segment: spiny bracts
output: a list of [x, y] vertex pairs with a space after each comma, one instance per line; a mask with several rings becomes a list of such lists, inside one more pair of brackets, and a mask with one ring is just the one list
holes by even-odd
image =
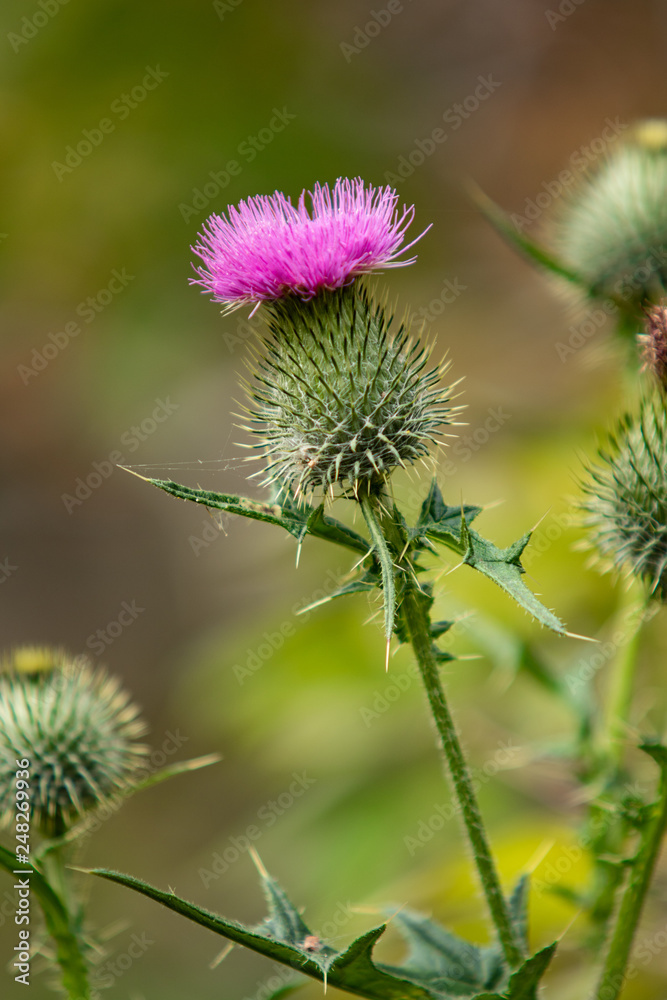
[[247, 387], [251, 402], [249, 430], [260, 439], [257, 446], [265, 463], [265, 484], [293, 487], [297, 494], [317, 490], [330, 491], [336, 483], [357, 493], [361, 483], [383, 483], [394, 468], [408, 465], [426, 455], [439, 429], [452, 422], [451, 389], [441, 387], [442, 366], [429, 368], [429, 350], [411, 337], [404, 323], [393, 333], [392, 320], [384, 304], [374, 302], [363, 281], [350, 286], [323, 293], [306, 302], [294, 296], [271, 303], [266, 309], [269, 332], [264, 352], [253, 359], [253, 379]]
[[561, 260], [584, 280], [595, 294], [613, 296], [633, 306], [656, 302], [664, 295], [667, 284], [667, 121], [650, 120], [638, 123], [608, 159], [567, 198], [555, 220], [554, 245]]
[[590, 528], [590, 544], [596, 548], [604, 566], [628, 571], [643, 581], [663, 598], [667, 597], [667, 418], [663, 402], [658, 398], [642, 400], [638, 414], [623, 417], [609, 439], [607, 446], [599, 450], [599, 463], [588, 467], [588, 479], [583, 485], [585, 499], [581, 505], [586, 514], [585, 523]]
[[15, 804], [17, 760], [29, 760], [28, 799], [31, 819], [47, 837], [61, 836], [79, 815], [102, 804], [131, 787], [133, 778], [148, 749], [135, 741], [146, 731], [137, 709], [116, 681], [100, 669], [94, 670], [83, 657], [69, 658], [63, 651], [28, 647], [16, 650], [4, 663], [0, 672], [0, 821], [9, 822], [16, 814]]

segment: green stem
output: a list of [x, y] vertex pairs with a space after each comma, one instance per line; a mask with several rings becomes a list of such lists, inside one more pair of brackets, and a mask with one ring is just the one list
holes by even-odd
[[589, 812], [590, 829], [595, 832], [589, 845], [595, 861], [590, 906], [590, 916], [592, 924], [591, 944], [597, 948], [606, 936], [610, 918], [615, 909], [619, 888], [625, 879], [626, 871], [623, 866], [609, 862], [606, 858], [624, 852], [630, 826], [622, 804], [626, 790], [623, 763], [636, 669], [643, 627], [649, 616], [647, 612], [652, 597], [644, 593], [638, 600], [638, 590], [634, 586], [622, 600], [615, 619], [614, 640], [618, 646], [616, 655], [610, 666], [610, 674], [602, 732], [597, 738], [597, 760], [595, 778], [604, 782], [604, 793], [616, 803], [616, 812], [612, 814], [600, 803], [592, 803]]
[[633, 865], [631, 877], [623, 896], [596, 995], [597, 1000], [616, 1000], [625, 983], [627, 966], [630, 955], [634, 937], [659, 853], [663, 836], [667, 827], [667, 781], [665, 777], [665, 765], [663, 764], [660, 795], [653, 818], [645, 829], [637, 857]]
[[604, 734], [605, 754], [615, 770], [619, 768], [623, 756], [624, 742], [627, 735], [627, 727], [634, 687], [635, 674], [643, 626], [647, 618], [647, 612], [652, 596], [646, 593], [638, 602], [636, 592], [632, 590], [621, 606], [619, 616], [619, 630], [630, 630], [626, 638], [619, 646], [617, 654], [611, 666]]
[[71, 896], [62, 848], [51, 850], [43, 861], [43, 871], [45, 880], [58, 898], [62, 908], [59, 913], [53, 908], [43, 905], [46, 926], [56, 945], [56, 957], [61, 969], [61, 977], [63, 986], [71, 1000], [89, 1000], [90, 992], [87, 964], [82, 952], [77, 916], [73, 914]]
[[0, 845], [0, 867], [13, 877], [16, 867], [29, 871], [30, 891], [36, 895], [43, 913], [47, 930], [55, 944], [57, 961], [61, 969], [62, 984], [70, 1000], [90, 1000], [87, 965], [81, 949], [81, 941], [78, 926], [78, 918], [72, 918], [67, 902], [61, 895], [61, 888], [65, 883], [66, 874], [62, 857], [51, 863], [50, 867], [22, 861], [18, 863], [15, 855]]
[[511, 968], [518, 966], [523, 959], [523, 951], [513, 924], [487, 839], [483, 822], [467, 765], [440, 679], [438, 665], [433, 653], [429, 617], [423, 598], [410, 587], [404, 597], [402, 610], [445, 756], [455, 793], [461, 812], [486, 900], [506, 959]]
[[387, 540], [394, 550], [404, 571], [400, 611], [417, 661], [448, 768], [486, 900], [508, 965], [512, 968], [519, 966], [524, 958], [524, 950], [517, 930], [512, 921], [490, 848], [467, 764], [440, 678], [438, 663], [434, 652], [429, 611], [430, 599], [419, 589], [410, 556], [407, 552], [405, 531], [396, 514], [391, 515], [382, 503], [388, 499], [371, 497], [369, 501], [377, 515]]

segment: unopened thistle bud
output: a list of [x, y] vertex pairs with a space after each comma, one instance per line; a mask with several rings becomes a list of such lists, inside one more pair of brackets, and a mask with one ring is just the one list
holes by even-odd
[[565, 201], [555, 224], [554, 245], [560, 259], [583, 279], [596, 295], [616, 297], [634, 308], [661, 299], [667, 284], [667, 121], [649, 120], [638, 124], [600, 167], [582, 182]]
[[138, 710], [116, 681], [100, 669], [93, 670], [84, 658], [70, 658], [62, 650], [28, 648], [17, 649], [4, 663], [0, 672], [0, 820], [7, 822], [14, 817], [17, 761], [28, 760], [28, 799], [31, 819], [47, 837], [61, 836], [78, 816], [101, 805], [132, 786], [134, 776], [148, 749], [136, 742], [146, 729], [138, 714]]
[[663, 391], [667, 392], [667, 309], [663, 304], [648, 311], [646, 323], [646, 333], [639, 335], [637, 339], [642, 349], [643, 369], [652, 374]]
[[660, 399], [643, 400], [637, 416], [625, 416], [610, 436], [606, 447], [599, 450], [599, 462], [588, 468], [588, 480], [582, 485], [585, 497], [581, 508], [586, 512], [585, 523], [590, 528], [590, 545], [596, 549], [605, 567], [629, 572], [646, 583], [652, 592], [657, 592], [664, 600], [667, 596], [667, 415]]

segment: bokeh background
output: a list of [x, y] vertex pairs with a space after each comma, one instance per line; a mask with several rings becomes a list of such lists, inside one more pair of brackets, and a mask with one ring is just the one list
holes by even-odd
[[[207, 215], [250, 195], [281, 190], [294, 197], [315, 182], [360, 175], [374, 184], [394, 183], [424, 229], [417, 265], [378, 277], [402, 310], [421, 311], [438, 356], [449, 354], [453, 378], [463, 377], [469, 440], [452, 441], [439, 477], [447, 499], [492, 505], [479, 523], [489, 537], [506, 545], [540, 520], [529, 582], [577, 633], [603, 637], [619, 595], [612, 582], [588, 568], [570, 521], [578, 468], [612, 415], [621, 408], [625, 361], [604, 327], [588, 331], [577, 351], [558, 354], [583, 316], [503, 244], [470, 204], [464, 183], [471, 178], [511, 212], [535, 216], [527, 231], [539, 235], [559, 200], [557, 174], [575, 161], [592, 164], [632, 120], [665, 113], [664, 57], [667, 9], [659, 0], [504, 0], [306, 3], [208, 2], [5, 0], [2, 11], [0, 253], [2, 292], [0, 617], [3, 648], [25, 642], [58, 644], [110, 667], [143, 706], [157, 763], [219, 751], [222, 763], [145, 792], [104, 823], [86, 844], [80, 862], [127, 870], [229, 916], [252, 922], [263, 916], [263, 901], [243, 839], [249, 826], [259, 827], [258, 852], [323, 935], [339, 945], [380, 918], [353, 912], [392, 903], [429, 911], [474, 940], [487, 940], [484, 912], [455, 819], [438, 822], [449, 802], [423, 701], [405, 650], [396, 653], [386, 677], [377, 607], [356, 596], [298, 618], [294, 610], [323, 593], [350, 565], [344, 553], [311, 541], [296, 571], [294, 542], [268, 526], [228, 518], [220, 524], [196, 506], [176, 502], [114, 466], [227, 492], [250, 490], [233, 419], [247, 348], [246, 314], [226, 316], [189, 284], [191, 245]], [[470, 616], [452, 639], [452, 650], [467, 657], [447, 669], [447, 686], [480, 784], [481, 800], [507, 881], [532, 864], [539, 879], [576, 839], [575, 785], [556, 749], [572, 735], [572, 718], [515, 667], [513, 633], [531, 640], [559, 672], [578, 670], [591, 648], [546, 634], [483, 579], [462, 568], [438, 581], [439, 616]], [[271, 962], [237, 950], [211, 970], [222, 940], [125, 891], [82, 877], [92, 924], [107, 938], [106, 997], [168, 1000], [266, 997], [281, 981]], [[581, 997], [591, 974], [571, 957], [583, 931], [575, 908], [547, 890], [532, 894], [536, 946], [566, 932], [545, 996]], [[661, 943], [626, 993], [637, 1000], [667, 997], [665, 871], [662, 867], [640, 936]], [[666, 630], [658, 619], [649, 628], [635, 713], [636, 724], [659, 731], [663, 719]], [[7, 878], [0, 894], [0, 960], [8, 961], [14, 941], [11, 886]], [[398, 486], [412, 513], [427, 478]], [[562, 877], [562, 885], [579, 885], [587, 874], [583, 859]], [[36, 962], [30, 997], [52, 996]], [[149, 944], [124, 972], [133, 933]], [[398, 959], [402, 946], [391, 931], [379, 954]], [[115, 626], [125, 603], [136, 609], [130, 626]], [[24, 995], [7, 975], [2, 996]], [[497, 775], [498, 750], [510, 744]], [[428, 144], [439, 127], [445, 140]]]

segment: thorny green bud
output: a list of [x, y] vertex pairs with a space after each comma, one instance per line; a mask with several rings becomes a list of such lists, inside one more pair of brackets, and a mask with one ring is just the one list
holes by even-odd
[[560, 259], [583, 279], [597, 295], [619, 298], [633, 307], [657, 301], [664, 295], [667, 282], [667, 121], [647, 120], [636, 125], [625, 140], [598, 169], [583, 181], [565, 202], [555, 222], [553, 242]]
[[588, 467], [588, 481], [583, 484], [585, 499], [580, 506], [586, 513], [585, 523], [590, 528], [590, 545], [596, 548], [604, 566], [628, 571], [644, 582], [663, 599], [667, 598], [667, 415], [660, 399], [644, 399], [637, 415], [625, 415], [609, 438], [607, 446], [598, 451], [599, 462]]
[[297, 494], [315, 490], [332, 491], [334, 484], [350, 484], [356, 496], [361, 485], [373, 487], [382, 483], [396, 466], [405, 466], [425, 456], [439, 429], [452, 422], [451, 389], [440, 386], [444, 366], [428, 368], [429, 351], [411, 336], [404, 323], [394, 332], [385, 305], [375, 302], [362, 282], [320, 294], [306, 301], [292, 295], [266, 306], [270, 336], [265, 352], [254, 359], [252, 384], [247, 387], [251, 402], [249, 431], [261, 439], [257, 445], [265, 462], [265, 484], [292, 485]]
[[136, 707], [116, 681], [100, 669], [93, 670], [84, 657], [70, 658], [61, 650], [24, 647], [17, 650], [5, 660], [0, 671], [0, 822], [9, 822], [16, 814], [16, 781], [17, 761], [27, 760], [29, 773], [27, 795], [30, 817], [45, 836], [61, 836], [79, 815], [102, 804], [132, 786], [134, 773], [146, 754], [148, 748], [136, 741], [146, 730]]

